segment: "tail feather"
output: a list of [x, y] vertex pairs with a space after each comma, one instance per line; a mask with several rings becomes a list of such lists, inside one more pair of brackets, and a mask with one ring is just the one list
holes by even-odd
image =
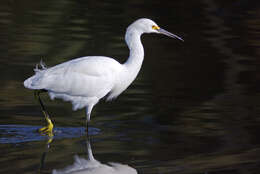
[[41, 60], [39, 64], [36, 64], [35, 68], [34, 69], [35, 75], [34, 75], [30, 77], [24, 81], [24, 85], [26, 88], [33, 89], [42, 89], [45, 87], [41, 84], [42, 78], [43, 80], [44, 73], [47, 69], [47, 67], [43, 61]]
[[[40, 72], [43, 70], [46, 70], [47, 68], [46, 64], [42, 61], [42, 58], [39, 64], [36, 64], [35, 68], [34, 69], [35, 73]], [[40, 64], [40, 69], [39, 67]]]

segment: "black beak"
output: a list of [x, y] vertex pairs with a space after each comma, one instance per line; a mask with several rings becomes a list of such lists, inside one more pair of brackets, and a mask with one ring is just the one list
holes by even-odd
[[160, 33], [165, 35], [169, 37], [178, 39], [184, 42], [184, 40], [180, 37], [163, 29], [161, 28], [160, 27], [157, 31]]

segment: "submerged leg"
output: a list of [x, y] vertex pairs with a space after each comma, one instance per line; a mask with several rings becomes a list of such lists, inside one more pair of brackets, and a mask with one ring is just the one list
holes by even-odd
[[42, 155], [41, 156], [40, 166], [39, 169], [39, 173], [42, 174], [44, 170], [46, 158], [48, 152], [50, 147], [50, 145], [53, 139], [53, 137], [48, 137], [48, 141], [46, 143], [46, 147]]
[[89, 136], [87, 134], [86, 138], [87, 152], [88, 156], [88, 160], [91, 161], [95, 161], [95, 159], [92, 152], [91, 145], [91, 140]]
[[47, 126], [44, 127], [39, 129], [38, 131], [43, 134], [45, 134], [51, 137], [53, 136], [53, 131], [52, 131], [54, 126], [53, 125], [53, 124], [47, 111], [45, 108], [43, 103], [40, 97], [40, 93], [42, 92], [46, 92], [43, 90], [35, 90], [35, 96], [38, 100], [41, 106], [41, 108], [47, 122]]

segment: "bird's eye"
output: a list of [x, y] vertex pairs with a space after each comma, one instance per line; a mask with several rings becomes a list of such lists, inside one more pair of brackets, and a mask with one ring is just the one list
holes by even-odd
[[152, 29], [157, 30], [161, 29], [160, 28], [159, 26], [154, 25], [153, 24]]

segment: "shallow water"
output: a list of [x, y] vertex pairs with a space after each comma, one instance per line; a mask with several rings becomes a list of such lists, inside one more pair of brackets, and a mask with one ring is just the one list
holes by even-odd
[[42, 59], [50, 66], [78, 57], [88, 55], [102, 55], [114, 57], [120, 62], [124, 62], [129, 54], [124, 41], [125, 28], [137, 18], [146, 17], [153, 19], [163, 28], [185, 38], [185, 43], [154, 34], [142, 36], [142, 41], [145, 48], [145, 60], [140, 73], [132, 85], [112, 103], [101, 102], [93, 109], [90, 136], [94, 158], [104, 164], [114, 162], [131, 166], [140, 174], [224, 174], [258, 174], [260, 170], [260, 143], [259, 139], [260, 123], [260, 77], [259, 65], [260, 25], [259, 10], [260, 6], [259, 1], [222, 1], [206, 0], [192, 1], [184, 0], [162, 2], [156, 1], [119, 1], [105, 2], [61, 0], [53, 1], [25, 1], [7, 0], [0, 2], [0, 71], [1, 75], [0, 98], [0, 173], [50, 173], [55, 169], [62, 169], [73, 164], [75, 155], [87, 159], [86, 139], [84, 128], [85, 121], [84, 110], [73, 112], [70, 104], [58, 100], [52, 101], [44, 94], [43, 98], [55, 124], [55, 138], [51, 140], [37, 133], [36, 129], [45, 124], [39, 105], [34, 99], [33, 92], [24, 88], [22, 82], [33, 73], [34, 66]]

